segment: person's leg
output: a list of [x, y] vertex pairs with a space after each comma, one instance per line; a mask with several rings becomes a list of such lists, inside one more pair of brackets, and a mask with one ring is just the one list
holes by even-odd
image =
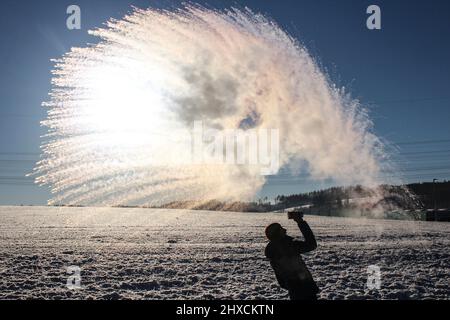
[[307, 300], [313, 301], [317, 301], [318, 299], [317, 294], [314, 294], [310, 296]]
[[317, 295], [315, 294], [306, 294], [300, 290], [291, 289], [290, 291], [289, 289], [289, 294], [290, 300], [303, 300], [316, 301], [317, 299]]
[[302, 300], [300, 299], [299, 298], [296, 290], [291, 290], [293, 289], [289, 290], [289, 296], [290, 300]]

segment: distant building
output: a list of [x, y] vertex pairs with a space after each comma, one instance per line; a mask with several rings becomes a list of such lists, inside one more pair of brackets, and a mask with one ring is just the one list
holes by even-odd
[[426, 221], [443, 221], [450, 222], [450, 209], [443, 209], [433, 210], [429, 209], [431, 210], [427, 210], [426, 215]]

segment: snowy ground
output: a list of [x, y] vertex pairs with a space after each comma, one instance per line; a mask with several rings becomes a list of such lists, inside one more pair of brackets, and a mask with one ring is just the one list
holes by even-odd
[[[29, 298], [64, 299], [72, 298], [117, 299], [287, 299], [286, 292], [278, 287], [272, 271], [263, 254], [265, 245], [264, 228], [270, 222], [278, 221], [287, 226], [290, 235], [298, 235], [295, 224], [285, 218], [285, 214], [263, 213], [227, 213], [177, 210], [86, 208], [7, 207], [0, 207], [0, 299]], [[450, 227], [449, 223], [389, 221], [307, 216], [320, 245], [316, 251], [304, 257], [321, 289], [321, 299], [450, 299]], [[381, 269], [381, 289], [369, 291], [366, 287], [368, 265], [378, 265]], [[66, 287], [67, 269], [71, 264], [81, 267], [81, 289], [70, 290]]]

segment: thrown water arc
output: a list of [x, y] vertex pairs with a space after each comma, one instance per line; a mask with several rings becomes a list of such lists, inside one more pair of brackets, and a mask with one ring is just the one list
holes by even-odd
[[186, 132], [198, 119], [215, 130], [275, 128], [279, 130], [279, 164], [286, 168], [301, 160], [307, 162], [311, 177], [329, 177], [346, 184], [355, 183], [371, 186], [383, 182], [382, 171], [383, 144], [371, 131], [372, 123], [359, 103], [330, 82], [304, 47], [268, 18], [248, 10], [233, 9], [222, 11], [207, 9], [197, 6], [187, 6], [175, 11], [136, 9], [122, 19], [109, 21], [106, 27], [90, 32], [101, 39], [98, 44], [82, 48], [74, 48], [57, 61], [53, 74], [51, 97], [45, 105], [49, 110], [47, 118], [42, 123], [49, 131], [43, 146], [43, 159], [35, 168], [36, 182], [51, 186], [54, 194], [51, 204], [123, 205], [127, 204], [156, 205], [171, 201], [192, 200], [249, 200], [260, 190], [266, 180], [254, 166], [172, 164], [172, 158], [189, 152], [183, 144], [168, 144], [160, 137], [169, 137], [176, 141], [184, 138], [176, 132]]

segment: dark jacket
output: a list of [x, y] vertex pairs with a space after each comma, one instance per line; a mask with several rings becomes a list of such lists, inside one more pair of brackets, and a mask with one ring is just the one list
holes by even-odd
[[319, 290], [304, 262], [300, 254], [306, 253], [316, 249], [317, 245], [313, 232], [305, 221], [298, 222], [299, 228], [305, 239], [305, 241], [294, 240], [292, 237], [286, 236], [276, 240], [270, 241], [266, 247], [265, 252], [266, 257], [270, 260], [271, 265], [274, 270], [277, 279], [281, 287], [290, 291], [294, 291], [300, 295], [308, 296], [317, 294]]

